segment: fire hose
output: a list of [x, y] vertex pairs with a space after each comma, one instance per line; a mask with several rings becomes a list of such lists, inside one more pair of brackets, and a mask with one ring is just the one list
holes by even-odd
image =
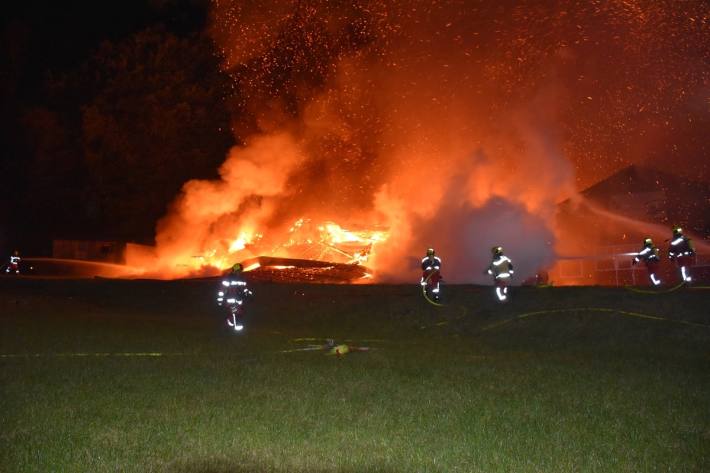
[[438, 307], [444, 307], [445, 305], [432, 300], [428, 295], [427, 292], [426, 288], [429, 282], [429, 280], [434, 273], [434, 271], [431, 271], [427, 276], [422, 287], [422, 293], [425, 299], [431, 304]]
[[654, 291], [656, 290], [648, 290], [638, 289], [632, 286], [625, 286], [625, 289], [636, 293], [647, 294], [665, 294], [673, 292], [677, 290], [686, 285], [686, 282], [682, 282], [677, 285], [671, 288], [664, 290]]
[[616, 313], [621, 315], [640, 318], [653, 320], [673, 322], [685, 325], [699, 327], [710, 328], [710, 324], [701, 323], [675, 319], [664, 317], [640, 313], [608, 308], [578, 308], [558, 309], [544, 310], [524, 313], [508, 319], [483, 327], [480, 331], [482, 332], [494, 329], [515, 321], [533, 316], [557, 313], [561, 313], [577, 311], [599, 312], [608, 313]]

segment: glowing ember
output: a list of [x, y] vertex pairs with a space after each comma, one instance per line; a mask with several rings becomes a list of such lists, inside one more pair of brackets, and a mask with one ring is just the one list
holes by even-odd
[[384, 230], [348, 230], [333, 222], [326, 222], [316, 225], [309, 218], [299, 218], [289, 229], [289, 236], [287, 241], [273, 250], [272, 254], [283, 254], [292, 257], [302, 257], [320, 260], [361, 264], [366, 262], [372, 253], [376, 243], [385, 242], [390, 234]]
[[[219, 169], [219, 179], [189, 181], [157, 229], [155, 254], [128, 261], [167, 277], [209, 273], [261, 255], [367, 265], [373, 281], [409, 281], [419, 279], [417, 259], [432, 245], [443, 258], [447, 281], [484, 282], [481, 271], [488, 263], [490, 246], [501, 244], [514, 259], [521, 280], [552, 264], [558, 247], [574, 248], [575, 240], [560, 233], [555, 217], [558, 203], [574, 195], [579, 185], [589, 184], [634, 159], [644, 159], [675, 124], [689, 130], [707, 130], [700, 102], [707, 90], [707, 5], [702, 1], [676, 2], [590, 2], [522, 1], [506, 6], [496, 2], [294, 2], [245, 2], [222, 0], [213, 4], [210, 32], [225, 57], [224, 67], [235, 79], [234, 131], [240, 139]], [[300, 268], [274, 269], [285, 275]]]
[[252, 280], [299, 283], [308, 282], [333, 283], [357, 283], [365, 281], [370, 277], [365, 267], [357, 265], [337, 263], [330, 263], [308, 260], [277, 257], [257, 257], [257, 263], [249, 263], [249, 278]]
[[[213, 274], [229, 268], [236, 262], [245, 262], [244, 271], [254, 271], [263, 266], [259, 261], [251, 261], [255, 257], [276, 257], [323, 261], [335, 263], [364, 265], [372, 255], [376, 245], [386, 242], [389, 233], [384, 230], [349, 230], [329, 220], [315, 225], [311, 219], [303, 217], [295, 220], [286, 232], [263, 233], [255, 231], [239, 231], [237, 238], [226, 239], [229, 244], [221, 245], [219, 238], [213, 242], [213, 246], [204, 248], [202, 254], [179, 258], [174, 257], [168, 260], [172, 262], [172, 268], [163, 268], [161, 274], [169, 273], [172, 277], [191, 274]], [[147, 266], [145, 253], [140, 258], [129, 252], [126, 257], [132, 262], [141, 261]], [[294, 269], [292, 265], [270, 264], [269, 270], [279, 270]], [[151, 255], [150, 259], [155, 259], [157, 255]], [[156, 275], [144, 270], [147, 274]]]

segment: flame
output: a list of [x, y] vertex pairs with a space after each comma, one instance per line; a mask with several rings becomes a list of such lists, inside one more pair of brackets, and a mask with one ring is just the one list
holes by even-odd
[[240, 237], [233, 241], [229, 248], [229, 252], [231, 253], [244, 249], [249, 241], [248, 239], [243, 236], [240, 236]]
[[310, 218], [300, 217], [288, 228], [289, 238], [281, 247], [283, 251], [275, 250], [272, 254], [280, 253], [284, 256], [293, 257], [301, 257], [318, 252], [318, 258], [338, 262], [343, 262], [351, 264], [365, 264], [373, 252], [376, 244], [386, 242], [389, 236], [389, 231], [380, 229], [367, 229], [351, 230], [331, 221], [327, 221], [314, 225]]
[[302, 217], [294, 222], [289, 229], [289, 238], [281, 247], [281, 251], [277, 250], [272, 253], [280, 253], [284, 256], [293, 257], [307, 257], [317, 253], [316, 259], [320, 259], [351, 264], [365, 264], [373, 253], [376, 244], [386, 242], [390, 232], [380, 229], [368, 229], [350, 230], [330, 220], [314, 226], [311, 219]]
[[[168, 214], [157, 225], [155, 250], [136, 253], [128, 262], [164, 277], [217, 273], [235, 262], [266, 255], [367, 265], [371, 281], [409, 281], [418, 279], [416, 258], [431, 246], [443, 257], [446, 281], [483, 282], [480, 270], [488, 264], [490, 246], [501, 245], [510, 254], [522, 279], [553, 262], [558, 246], [567, 244], [556, 221], [557, 204], [575, 194], [577, 181], [589, 184], [610, 173], [625, 154], [645, 153], [658, 132], [650, 113], [639, 114], [637, 104], [656, 110], [672, 109], [703, 90], [705, 74], [695, 54], [680, 54], [679, 48], [698, 43], [700, 29], [689, 30], [687, 16], [703, 17], [703, 2], [689, 2], [689, 9], [668, 8], [665, 2], [632, 9], [626, 1], [589, 2], [560, 7], [559, 2], [525, 2], [503, 9], [495, 2], [463, 3], [419, 1], [367, 2], [244, 2], [221, 0], [212, 4], [210, 32], [225, 59], [223, 67], [235, 80], [233, 128], [240, 141], [228, 153], [216, 180], [191, 180], [184, 185]], [[677, 77], [671, 75], [663, 61], [674, 64]], [[619, 74], [592, 73], [622, 67]], [[638, 129], [634, 140], [628, 134]]]
[[[364, 265], [374, 253], [377, 244], [385, 243], [389, 235], [388, 231], [381, 229], [362, 229], [352, 230], [331, 221], [324, 221], [316, 225], [311, 218], [298, 217], [281, 237], [277, 231], [274, 235], [252, 228], [238, 230], [236, 237], [226, 238], [228, 244], [220, 245], [220, 239], [215, 239], [210, 246], [205, 246], [201, 254], [182, 257], [174, 256], [171, 260], [173, 267], [167, 272], [169, 277], [191, 274], [215, 274], [229, 268], [235, 263], [256, 256], [266, 256], [305, 259], [312, 259], [340, 263]], [[244, 271], [252, 271], [262, 266], [258, 261], [245, 266]], [[292, 265], [268, 265], [272, 269], [294, 269]], [[139, 258], [130, 256], [135, 268]], [[141, 259], [145, 262], [145, 255]]]
[[249, 245], [254, 243], [264, 237], [259, 233], [255, 233], [251, 231], [241, 231], [238, 237], [230, 244], [228, 252], [230, 253], [234, 253], [244, 249]]

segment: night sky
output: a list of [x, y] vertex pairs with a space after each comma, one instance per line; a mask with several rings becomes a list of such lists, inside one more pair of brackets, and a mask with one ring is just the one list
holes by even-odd
[[[550, 186], [566, 190], [541, 197], [535, 191], [517, 200], [534, 213], [572, 190], [581, 190], [634, 162], [710, 183], [707, 131], [710, 127], [710, 8], [706, 1], [606, 2], [387, 2], [386, 6], [362, 2], [218, 2], [157, 0], [145, 2], [72, 2], [68, 7], [54, 2], [26, 2], [9, 6], [3, 17], [2, 133], [0, 251], [21, 245], [30, 252], [48, 252], [50, 238], [113, 238], [153, 243], [156, 223], [165, 215], [184, 183], [194, 179], [214, 179], [231, 146], [250, 143], [250, 137], [287, 130], [311, 155], [296, 171], [287, 167], [294, 194], [285, 195], [269, 219], [295, 218], [294, 195], [302, 209], [320, 208], [328, 216], [350, 201], [365, 202], [351, 211], [367, 212], [387, 179], [395, 183], [404, 169], [406, 185], [417, 180], [417, 158], [401, 161], [405, 142], [441, 156], [455, 168], [477, 176], [481, 167], [469, 162], [495, 162], [495, 172], [519, 172], [527, 166], [550, 169]], [[304, 190], [315, 185], [325, 190], [340, 189], [342, 200], [307, 197]], [[320, 112], [329, 118], [326, 132], [314, 124]], [[437, 130], [437, 116], [456, 117]], [[451, 126], [460, 126], [461, 133], [450, 133]]]

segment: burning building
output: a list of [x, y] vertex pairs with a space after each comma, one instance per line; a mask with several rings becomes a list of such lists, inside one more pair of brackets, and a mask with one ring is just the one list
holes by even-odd
[[689, 19], [707, 21], [707, 9], [702, 2], [689, 2], [683, 11], [667, 1], [641, 7], [633, 2], [518, 2], [508, 5], [497, 2], [325, 2], [295, 1], [250, 3], [222, 0], [213, 3], [209, 32], [223, 55], [223, 67], [234, 79], [233, 126], [236, 144], [220, 167], [218, 180], [189, 180], [157, 228], [155, 252], [127, 255], [128, 264], [161, 277], [214, 273], [236, 262], [262, 256], [317, 260], [368, 266], [373, 281], [417, 281], [417, 260], [427, 247], [435, 247], [444, 260], [442, 271], [448, 282], [484, 282], [490, 246], [501, 245], [514, 257], [521, 280], [554, 263], [557, 255], [577, 254], [583, 246], [567, 247], [580, 239], [564, 238], [556, 220], [558, 202], [573, 198], [578, 187], [634, 160], [658, 125], [674, 118], [663, 116], [662, 110], [684, 110], [686, 98], [707, 85], [707, 71], [696, 64], [695, 57], [709, 57]]

